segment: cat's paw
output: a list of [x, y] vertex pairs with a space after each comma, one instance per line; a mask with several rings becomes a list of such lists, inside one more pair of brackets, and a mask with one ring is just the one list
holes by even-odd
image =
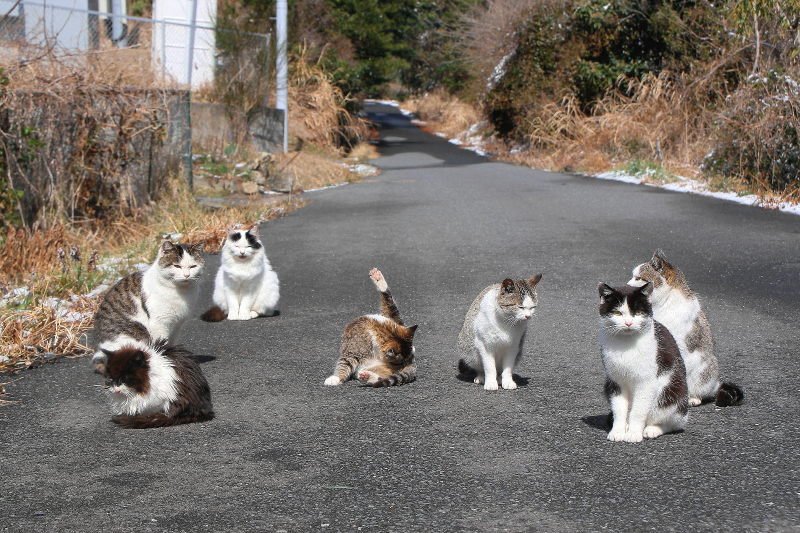
[[388, 285], [386, 281], [381, 272], [377, 268], [373, 268], [370, 272], [370, 276], [373, 281], [380, 292], [386, 292], [388, 289]]
[[498, 390], [499, 387], [497, 381], [487, 381], [484, 385], [484, 390], [489, 390], [491, 391]]
[[664, 433], [661, 427], [653, 425], [644, 428], [643, 433], [643, 437], [647, 439], [654, 439], [664, 434]]
[[374, 383], [380, 377], [372, 372], [368, 371], [363, 371], [358, 374], [358, 379], [365, 382], [370, 383]]
[[333, 375], [327, 378], [324, 383], [325, 386], [335, 386], [340, 385], [341, 381], [337, 376]]
[[625, 433], [626, 433], [624, 428], [619, 428], [615, 429], [611, 428], [613, 429], [607, 434], [607, 440], [615, 442], [619, 442], [624, 440]]
[[626, 442], [635, 443], [642, 442], [643, 439], [643, 435], [642, 431], [633, 431], [629, 430], [623, 435], [623, 440]]
[[258, 312], [254, 311], [251, 310], [249, 313], [249, 318], [253, 319], [258, 317], [260, 316]]
[[517, 389], [517, 385], [514, 381], [513, 378], [511, 379], [503, 379], [502, 381], [502, 385], [503, 389], [508, 390], [513, 390]]
[[688, 403], [690, 407], [694, 407], [698, 406], [702, 404], [702, 399], [693, 397], [689, 397], [688, 402]]

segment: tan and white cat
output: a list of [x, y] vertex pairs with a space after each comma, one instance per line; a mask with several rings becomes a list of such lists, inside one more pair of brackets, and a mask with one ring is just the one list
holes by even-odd
[[528, 279], [505, 279], [502, 283], [489, 286], [478, 295], [469, 308], [458, 339], [458, 347], [461, 358], [458, 364], [458, 371], [465, 376], [474, 377], [474, 383], [484, 384], [484, 390], [499, 390], [497, 375], [500, 370], [502, 388], [509, 390], [518, 388], [513, 378], [513, 372], [521, 357], [529, 319], [532, 317], [538, 304], [538, 298], [535, 288], [542, 278], [540, 274]]
[[176, 244], [166, 240], [160, 248], [156, 259], [146, 271], [131, 274], [117, 282], [106, 294], [94, 318], [93, 343], [96, 349], [93, 359], [97, 373], [102, 373], [107, 351], [115, 351], [132, 341], [152, 345], [162, 342], [174, 342], [182, 324], [196, 306], [199, 295], [199, 281], [204, 271], [205, 262], [201, 254], [204, 248], [203, 242], [197, 245]]
[[415, 353], [413, 338], [417, 326], [408, 327], [404, 325], [385, 279], [379, 270], [372, 269], [370, 276], [380, 294], [382, 303], [381, 314], [361, 316], [347, 324], [342, 335], [340, 353], [333, 374], [324, 381], [325, 386], [336, 386], [346, 381], [355, 375], [361, 381], [376, 387], [384, 387], [413, 382], [416, 378]]
[[662, 250], [658, 248], [649, 262], [638, 265], [633, 270], [633, 278], [627, 283], [632, 286], [639, 287], [649, 282], [654, 284], [651, 299], [654, 319], [661, 323], [670, 331], [679, 348], [686, 367], [690, 406], [696, 406], [706, 401], [714, 400], [716, 405], [721, 407], [740, 404], [743, 398], [743, 390], [733, 383], [719, 381], [719, 365], [715, 355], [710, 325], [695, 294], [691, 290], [682, 272], [667, 261]]

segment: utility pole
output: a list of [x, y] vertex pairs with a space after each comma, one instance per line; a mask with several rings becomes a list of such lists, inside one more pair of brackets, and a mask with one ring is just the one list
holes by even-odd
[[287, 46], [287, 0], [277, 0], [276, 7], [276, 29], [277, 39], [276, 78], [276, 108], [284, 111], [283, 146], [284, 153], [288, 152], [288, 69]]

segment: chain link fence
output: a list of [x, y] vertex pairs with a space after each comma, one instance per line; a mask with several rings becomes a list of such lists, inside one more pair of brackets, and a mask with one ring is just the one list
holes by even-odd
[[270, 35], [240, 32], [201, 23], [192, 24], [173, 9], [177, 3], [160, 2], [169, 7], [153, 19], [111, 14], [87, 9], [67, 8], [33, 0], [24, 1], [0, 0], [0, 66], [11, 81], [0, 111], [3, 149], [0, 160], [9, 178], [6, 187], [24, 191], [20, 209], [25, 226], [40, 222], [45, 214], [59, 209], [67, 219], [97, 217], [118, 207], [143, 206], [149, 203], [170, 173], [183, 172], [191, 185], [192, 137], [191, 100], [201, 99], [227, 105], [234, 115], [245, 116], [268, 107], [272, 57]]

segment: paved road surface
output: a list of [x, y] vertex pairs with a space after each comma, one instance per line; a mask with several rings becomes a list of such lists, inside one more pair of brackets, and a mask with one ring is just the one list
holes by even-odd
[[[213, 422], [159, 430], [125, 431], [114, 427], [88, 360], [66, 360], [24, 374], [6, 389], [18, 403], [0, 410], [0, 531], [373, 531], [377, 532], [526, 531], [800, 531], [800, 369], [797, 326], [800, 314], [800, 217], [652, 188], [537, 171], [488, 161], [418, 130], [389, 107], [368, 108], [382, 125], [381, 175], [359, 183], [310, 194], [313, 204], [261, 227], [264, 244], [282, 282], [281, 316], [245, 322], [206, 324], [193, 318], [181, 334], [186, 346], [211, 360], [201, 365], [211, 385], [217, 417]], [[724, 378], [740, 384], [747, 394], [744, 406], [717, 411], [710, 404], [691, 410], [687, 431], [636, 445], [606, 442], [602, 421], [608, 409], [602, 393], [603, 373], [597, 343], [597, 282], [625, 283], [634, 264], [647, 260], [658, 246], [684, 271], [711, 321]], [[486, 286], [509, 276], [528, 276], [542, 272], [539, 312], [531, 324], [517, 390], [490, 392], [456, 378], [456, 339], [470, 302]], [[334, 364], [342, 328], [352, 317], [377, 311], [380, 302], [367, 273], [375, 266], [383, 270], [407, 323], [418, 324], [419, 381], [407, 386], [375, 390], [350, 382], [334, 389], [321, 386]], [[213, 275], [220, 258], [210, 256], [201, 301], [210, 306]]]

